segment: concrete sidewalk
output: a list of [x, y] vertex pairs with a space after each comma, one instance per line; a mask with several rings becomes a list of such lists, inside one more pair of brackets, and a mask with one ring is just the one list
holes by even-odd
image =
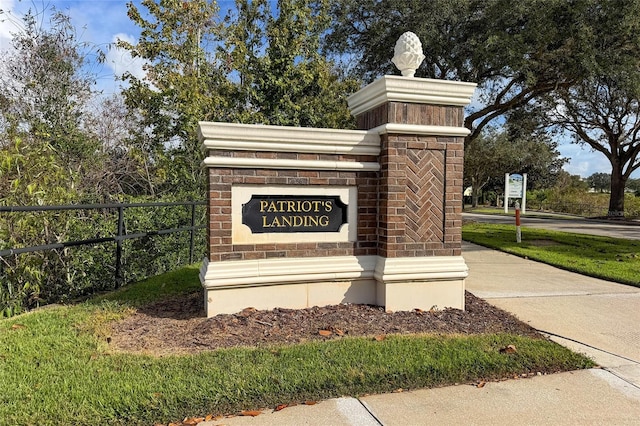
[[465, 385], [355, 398], [341, 398], [324, 401], [312, 406], [295, 406], [276, 412], [268, 410], [256, 417], [233, 417], [200, 424], [205, 425], [403, 425], [452, 424], [491, 425], [505, 422], [530, 425], [584, 425], [591, 424], [640, 425], [640, 289], [582, 276], [464, 242], [463, 255], [470, 269], [466, 284], [470, 292], [511, 313], [547, 334], [555, 341], [593, 358], [602, 368], [486, 384], [483, 388]]

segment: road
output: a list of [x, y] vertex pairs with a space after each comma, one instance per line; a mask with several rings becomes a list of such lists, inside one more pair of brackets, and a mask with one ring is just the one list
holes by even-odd
[[[550, 230], [603, 236], [629, 239], [640, 240], [640, 224], [635, 224], [613, 223], [581, 218], [555, 218], [551, 215], [545, 217], [521, 215], [521, 227], [540, 228]], [[463, 219], [485, 223], [502, 224], [515, 224], [515, 218], [506, 216], [485, 214], [467, 213], [463, 213]]]

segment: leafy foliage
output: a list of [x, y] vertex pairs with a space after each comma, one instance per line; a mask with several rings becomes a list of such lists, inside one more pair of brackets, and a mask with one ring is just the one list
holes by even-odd
[[253, 1], [237, 0], [235, 14], [230, 14], [221, 22], [217, 17], [218, 10], [213, 3], [202, 0], [187, 2], [172, 0], [153, 1], [145, 0], [140, 4], [148, 10], [145, 15], [133, 4], [129, 4], [129, 17], [142, 28], [142, 34], [136, 45], [120, 41], [120, 45], [146, 61], [147, 77], [143, 81], [129, 74], [126, 79], [130, 85], [124, 92], [127, 106], [141, 119], [138, 147], [146, 140], [146, 154], [156, 159], [156, 173], [163, 172], [165, 181], [157, 186], [161, 193], [175, 192], [176, 187], [189, 197], [201, 197], [205, 188], [204, 173], [200, 166], [202, 159], [197, 132], [198, 121], [219, 121], [302, 126], [351, 127], [353, 123], [344, 99], [357, 87], [354, 80], [344, 79], [318, 51], [319, 41], [329, 22], [324, 1], [317, 4], [303, 0], [281, 0], [275, 5], [265, 0]]
[[555, 123], [572, 132], [575, 136], [575, 142], [584, 144], [601, 153], [608, 159], [612, 169], [609, 179], [610, 198], [609, 215], [616, 216], [624, 216], [624, 193], [626, 184], [632, 173], [640, 168], [640, 79], [635, 78], [635, 69], [632, 77], [625, 72], [590, 78], [578, 85], [561, 92], [560, 104], [553, 117]]
[[[369, 81], [380, 75], [395, 72], [390, 62], [395, 41], [404, 31], [414, 31], [421, 39], [426, 57], [416, 75], [425, 77], [478, 82], [480, 97], [469, 108], [464, 125], [471, 130], [468, 141], [478, 137], [481, 131], [495, 119], [514, 109], [532, 104], [540, 96], [578, 80], [584, 76], [594, 56], [593, 42], [598, 33], [592, 26], [590, 15], [597, 2], [586, 0], [580, 0], [569, 3], [563, 0], [526, 1], [498, 0], [440, 0], [425, 2], [417, 0], [365, 0], [353, 0], [334, 4], [332, 11], [337, 22], [327, 37], [326, 49], [337, 54], [349, 54], [353, 70]], [[606, 28], [595, 28], [602, 32]]]
[[473, 207], [477, 206], [478, 198], [482, 190], [495, 190], [499, 193], [503, 191], [504, 185], [504, 177], [506, 173], [527, 173], [528, 182], [527, 186], [531, 189], [547, 185], [555, 180], [566, 159], [560, 158], [556, 143], [548, 139], [542, 134], [535, 137], [513, 137], [507, 132], [500, 132], [496, 130], [486, 131], [476, 139], [467, 144], [465, 151], [465, 184], [473, 187]]
[[345, 98], [358, 88], [357, 80], [342, 78], [332, 64], [319, 51], [320, 38], [329, 27], [328, 2], [324, 1], [314, 3], [307, 0], [279, 0], [274, 10], [271, 2], [264, 0], [256, 1], [236, 0], [237, 16], [233, 19], [228, 15], [229, 25], [226, 29], [227, 38], [223, 49], [228, 53], [230, 72], [239, 74], [234, 89], [235, 108], [238, 122], [316, 127], [353, 128], [353, 120], [346, 107]]
[[595, 190], [600, 192], [604, 192], [610, 190], [611, 184], [611, 175], [606, 173], [595, 173], [587, 178], [587, 182], [591, 188]]

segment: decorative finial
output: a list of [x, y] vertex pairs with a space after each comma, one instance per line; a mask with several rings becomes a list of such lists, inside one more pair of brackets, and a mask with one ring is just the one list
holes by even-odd
[[420, 40], [417, 35], [412, 32], [405, 32], [400, 37], [395, 44], [394, 55], [392, 61], [405, 77], [414, 77], [415, 72], [422, 62], [425, 57], [422, 51], [422, 45]]

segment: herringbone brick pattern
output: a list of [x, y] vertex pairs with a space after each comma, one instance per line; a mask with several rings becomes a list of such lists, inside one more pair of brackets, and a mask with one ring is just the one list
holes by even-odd
[[407, 150], [407, 162], [406, 217], [406, 238], [416, 243], [435, 242], [444, 242], [444, 200], [445, 188], [444, 181], [445, 159], [445, 152], [438, 150]]

